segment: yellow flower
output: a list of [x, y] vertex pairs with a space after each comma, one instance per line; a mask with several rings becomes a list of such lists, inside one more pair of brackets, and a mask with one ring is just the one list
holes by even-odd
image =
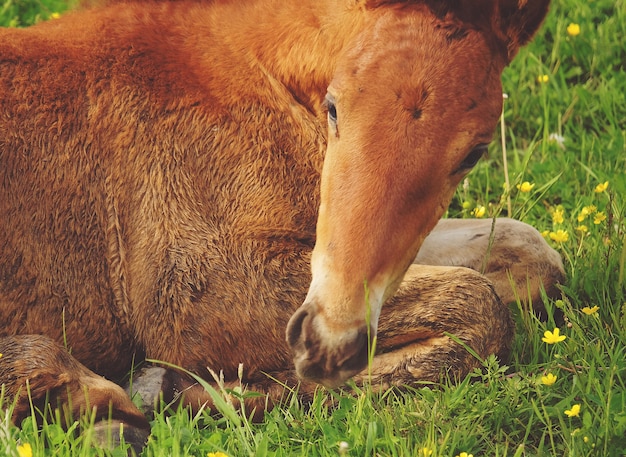
[[534, 183], [531, 183], [527, 181], [525, 181], [521, 184], [519, 184], [516, 186], [522, 193], [526, 193], [530, 192], [535, 185]]
[[603, 182], [605, 183], [601, 183], [597, 185], [594, 189], [595, 194], [596, 193], [600, 193], [604, 192], [608, 188], [609, 182], [607, 181]]
[[544, 337], [542, 337], [542, 341], [543, 341], [548, 344], [555, 344], [562, 341], [566, 339], [566, 335], [560, 335], [560, 331], [559, 328], [555, 328], [553, 332], [546, 330], [544, 333]]
[[580, 25], [575, 23], [570, 23], [567, 27], [567, 33], [571, 36], [576, 36], [580, 34]]
[[564, 212], [563, 208], [559, 206], [560, 207], [557, 207], [551, 212], [552, 218], [554, 224], [562, 224], [564, 221]]
[[426, 447], [422, 447], [420, 451], [420, 455], [427, 457], [431, 456], [433, 453], [433, 452], [430, 448]]
[[589, 212], [588, 207], [583, 207], [577, 217], [578, 222], [580, 222], [584, 221], [589, 214]]
[[541, 232], [541, 234], [544, 238], [548, 238], [550, 233], [550, 231], [549, 230], [545, 230]]
[[599, 306], [595, 306], [591, 307], [583, 307], [581, 311], [587, 315], [591, 315], [594, 314], [599, 310]]
[[584, 233], [588, 232], [588, 228], [587, 226], [583, 224], [584, 225], [578, 225], [580, 226], [576, 227], [576, 230], [581, 232]]
[[50, 14], [50, 19], [56, 19], [60, 18], [60, 13], [56, 12], [54, 12]]
[[598, 225], [601, 223], [606, 219], [606, 215], [602, 212], [597, 212], [594, 217], [594, 221], [592, 222], [596, 225]]
[[586, 217], [595, 212], [596, 212], [597, 208], [593, 205], [589, 205], [582, 208], [577, 218], [578, 221], [581, 222], [586, 219]]
[[547, 386], [553, 385], [557, 381], [557, 376], [551, 373], [547, 373], [546, 375], [541, 377], [541, 383]]
[[207, 457], [229, 457], [224, 453], [219, 451], [217, 452], [209, 452], [207, 455]]
[[564, 230], [560, 229], [555, 232], [550, 232], [549, 235], [550, 239], [556, 242], [561, 243], [566, 242], [569, 238], [568, 232]]
[[477, 206], [472, 212], [473, 215], [477, 218], [481, 218], [485, 215], [486, 211], [486, 210], [485, 206]]
[[17, 450], [19, 457], [32, 457], [32, 454], [33, 455], [31, 446], [29, 443], [25, 443], [25, 444], [17, 446]]
[[537, 81], [538, 83], [542, 83], [544, 84], [548, 82], [549, 80], [549, 75], [545, 74], [544, 74], [537, 76]]
[[574, 404], [569, 410], [565, 410], [565, 414], [569, 417], [575, 417], [579, 416], [579, 415], [581, 408], [580, 404]]
[[455, 457], [473, 457], [473, 454], [470, 454], [466, 452], [462, 452]]

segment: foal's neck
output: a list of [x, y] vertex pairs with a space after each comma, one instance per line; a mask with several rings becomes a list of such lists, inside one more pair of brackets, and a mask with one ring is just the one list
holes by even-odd
[[233, 31], [244, 46], [249, 50], [250, 54], [267, 73], [285, 86], [298, 101], [315, 113], [319, 110], [334, 71], [337, 58], [346, 44], [360, 29], [358, 23], [362, 18], [357, 9], [349, 12], [349, 7], [341, 2], [326, 0], [250, 0], [246, 2], [233, 1], [231, 5], [237, 18], [233, 24]]

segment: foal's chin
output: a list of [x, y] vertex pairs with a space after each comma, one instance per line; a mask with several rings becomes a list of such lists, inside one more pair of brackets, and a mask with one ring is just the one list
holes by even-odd
[[370, 329], [364, 324], [350, 330], [344, 329], [338, 334], [333, 333], [324, 322], [324, 318], [316, 314], [312, 306], [303, 305], [290, 319], [287, 329], [287, 341], [293, 353], [296, 372], [301, 379], [315, 382], [329, 388], [338, 387], [351, 377], [365, 369], [367, 365], [370, 345], [369, 340], [375, 333], [375, 329]]

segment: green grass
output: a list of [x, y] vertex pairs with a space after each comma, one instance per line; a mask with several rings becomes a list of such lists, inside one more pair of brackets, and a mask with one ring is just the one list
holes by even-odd
[[56, 15], [68, 9], [68, 5], [76, 3], [72, 0], [0, 0], [0, 26], [7, 27], [22, 27], [34, 24], [40, 21], [52, 18]]
[[[156, 415], [145, 456], [201, 456], [220, 451], [230, 455], [307, 455], [456, 456], [462, 452], [487, 456], [626, 456], [626, 199], [626, 46], [626, 1], [554, 0], [551, 12], [538, 38], [522, 50], [502, 78], [507, 96], [504, 113], [505, 135], [511, 191], [505, 194], [501, 138], [495, 140], [489, 154], [459, 189], [449, 211], [449, 217], [470, 217], [475, 207], [485, 206], [485, 217], [508, 214], [507, 195], [511, 201], [511, 215], [535, 226], [549, 238], [564, 230], [567, 241], [550, 241], [564, 258], [567, 277], [561, 300], [545, 302], [550, 311], [561, 307], [566, 320], [559, 330], [568, 338], [552, 346], [541, 341], [544, 331], [556, 328], [553, 318], [540, 322], [518, 306], [513, 306], [517, 324], [512, 360], [506, 368], [492, 359], [485, 361], [485, 367], [456, 385], [445, 383], [439, 388], [415, 388], [403, 393], [391, 391], [379, 395], [363, 389], [354, 396], [320, 389], [310, 407], [303, 407], [294, 396], [266, 415], [264, 422], [255, 425], [225, 404], [222, 417], [203, 412], [193, 416], [187, 411]], [[123, 448], [108, 452], [92, 447], [87, 418], [82, 435], [64, 432], [55, 422], [38, 426], [28, 419], [20, 429], [10, 425], [6, 415], [0, 417], [0, 454], [17, 456], [17, 443], [30, 443], [34, 455], [124, 455]], [[7, 0], [0, 14], [0, 25], [27, 25], [64, 8], [60, 0], [43, 0], [24, 3]], [[580, 35], [570, 36], [566, 30], [570, 23], [580, 24]], [[557, 376], [554, 385], [544, 385], [540, 378], [549, 373]], [[521, 192], [515, 186], [525, 181], [534, 184], [530, 192]], [[569, 418], [564, 412], [580, 404], [580, 415]], [[583, 208], [596, 207], [583, 221], [577, 220]], [[598, 184], [608, 181], [608, 189], [598, 193], [593, 191]], [[593, 315], [586, 315], [581, 309], [599, 307]], [[562, 144], [552, 139], [555, 133], [563, 138]], [[539, 75], [547, 75], [547, 82], [537, 81]], [[584, 224], [588, 231], [577, 230]]]

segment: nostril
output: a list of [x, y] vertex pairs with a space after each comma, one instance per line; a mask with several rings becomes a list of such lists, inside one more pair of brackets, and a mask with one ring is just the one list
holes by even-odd
[[346, 347], [345, 355], [344, 359], [337, 361], [342, 370], [353, 373], [360, 371], [366, 367], [369, 357], [369, 353], [370, 347], [367, 329], [365, 328], [359, 330], [356, 338], [350, 346]]
[[302, 329], [303, 323], [308, 314], [305, 310], [299, 309], [294, 314], [289, 321], [287, 328], [286, 335], [288, 344], [292, 349], [297, 344], [300, 337], [302, 333]]

